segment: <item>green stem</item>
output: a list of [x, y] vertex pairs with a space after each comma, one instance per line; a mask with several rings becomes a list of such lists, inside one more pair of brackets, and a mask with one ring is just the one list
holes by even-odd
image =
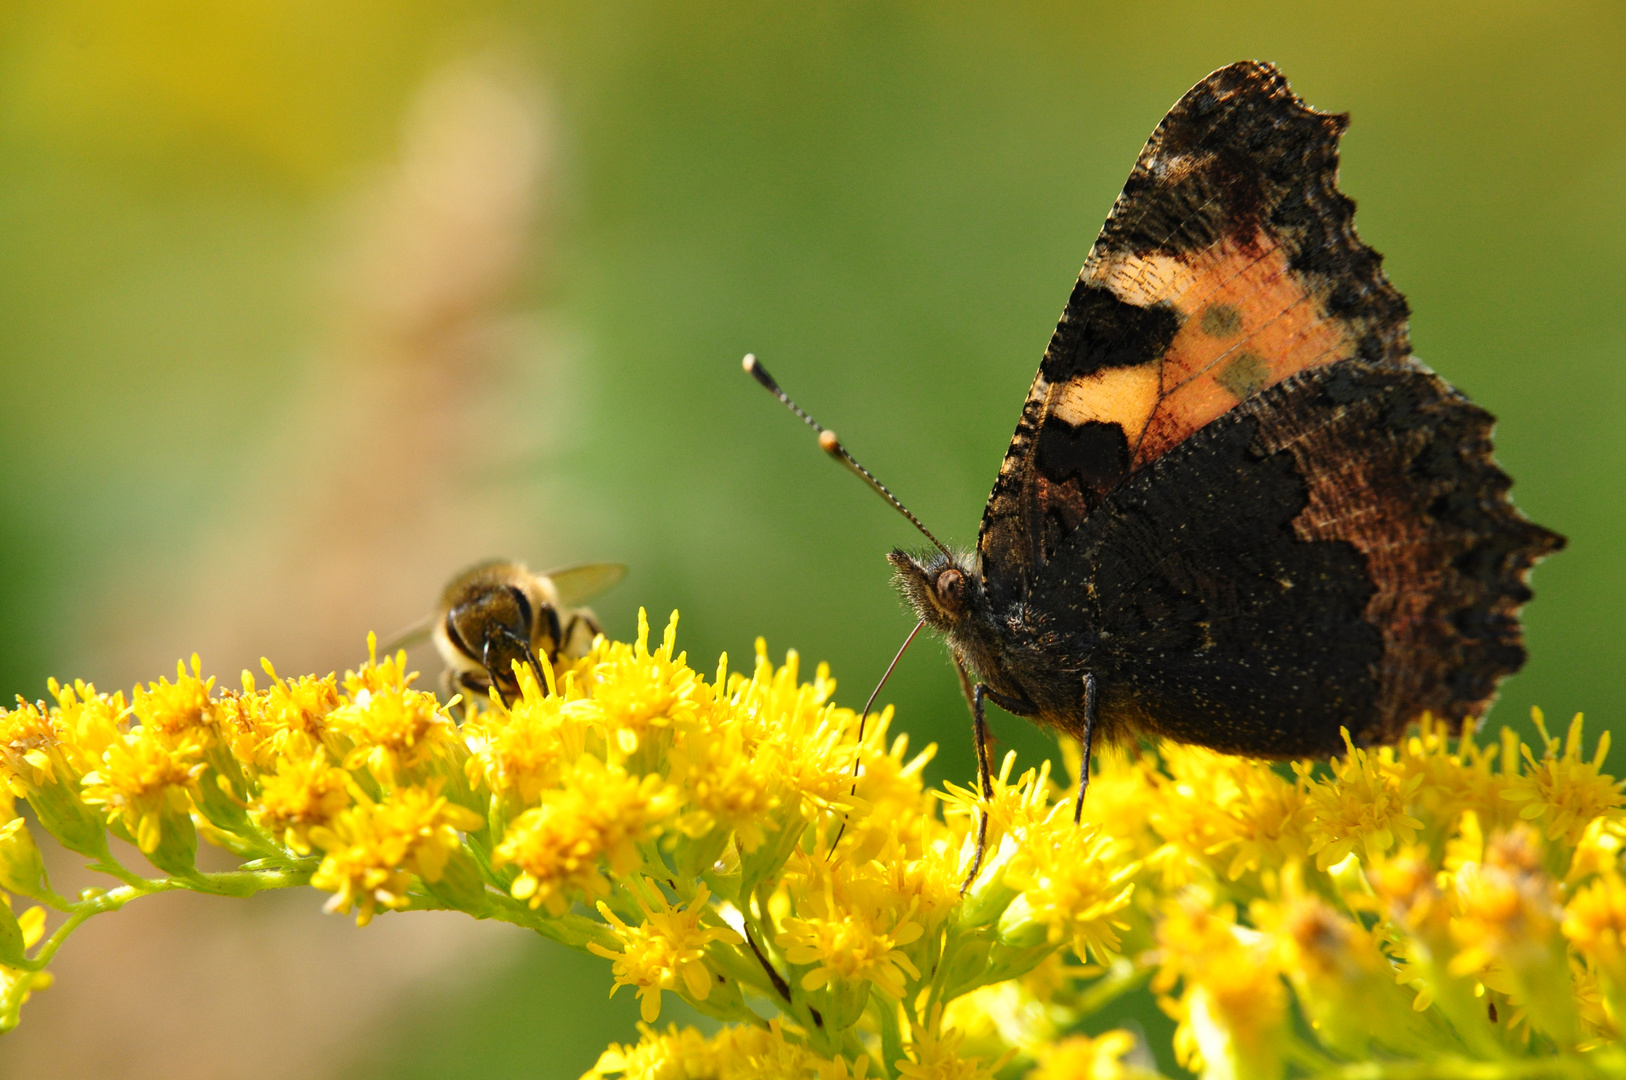
[[596, 920], [569, 913], [559, 916], [547, 915], [497, 890], [487, 890], [491, 903], [489, 917], [532, 930], [547, 938], [584, 952], [588, 943], [593, 942], [612, 950], [620, 950], [620, 941], [607, 925]]
[[896, 1063], [904, 1058], [900, 1029], [898, 1023], [898, 1002], [877, 990], [872, 990], [871, 1000], [881, 1037], [881, 1056], [883, 1060], [878, 1063], [883, 1077], [894, 1077]]

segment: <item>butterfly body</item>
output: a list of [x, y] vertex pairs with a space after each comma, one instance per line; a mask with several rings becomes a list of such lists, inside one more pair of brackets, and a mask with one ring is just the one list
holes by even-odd
[[1564, 539], [1522, 517], [1506, 498], [1510, 481], [1491, 459], [1491, 418], [1411, 356], [1405, 303], [1353, 230], [1353, 203], [1336, 189], [1337, 142], [1348, 120], [1305, 107], [1272, 66], [1246, 61], [1217, 71], [1187, 93], [1154, 132], [1090, 254], [1044, 356], [985, 512], [975, 556], [892, 554], [900, 588], [925, 621], [945, 634], [958, 662], [1002, 707], [1081, 737], [1150, 734], [1258, 757], [1324, 756], [1342, 751], [1344, 728], [1358, 745], [1390, 741], [1425, 711], [1455, 726], [1484, 714], [1500, 680], [1524, 662], [1518, 608], [1529, 598], [1528, 569]]

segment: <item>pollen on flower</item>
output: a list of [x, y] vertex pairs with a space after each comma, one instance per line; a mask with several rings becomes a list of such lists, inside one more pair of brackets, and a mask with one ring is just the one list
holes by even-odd
[[1297, 764], [1295, 768], [1309, 784], [1308, 795], [1312, 810], [1309, 852], [1315, 856], [1317, 869], [1324, 870], [1339, 863], [1358, 848], [1368, 860], [1398, 844], [1411, 844], [1424, 823], [1406, 813], [1406, 803], [1424, 779], [1420, 773], [1402, 781], [1387, 765], [1393, 761], [1393, 751], [1389, 748], [1373, 751], [1355, 747], [1345, 731], [1346, 757], [1332, 762], [1333, 780], [1310, 780], [1308, 768]]
[[1305, 857], [1309, 841], [1306, 831], [1312, 813], [1305, 782], [1292, 783], [1277, 775], [1267, 763], [1165, 741], [1158, 749], [1168, 775], [1157, 779], [1157, 797], [1149, 799], [1145, 810], [1158, 834], [1199, 862], [1209, 863], [1232, 881], [1249, 871]]
[[904, 1045], [909, 1056], [894, 1063], [897, 1073], [912, 1080], [991, 1080], [1015, 1053], [1008, 1053], [993, 1062], [985, 1063], [979, 1058], [962, 1054], [961, 1049], [965, 1034], [957, 1029], [943, 1027], [941, 1020], [942, 1006], [938, 1005], [927, 1022], [914, 1027], [911, 1039]]
[[494, 708], [481, 711], [462, 725], [461, 734], [472, 755], [466, 768], [472, 782], [487, 784], [492, 792], [512, 802], [517, 809], [535, 805], [543, 791], [557, 786], [568, 767], [584, 753], [589, 734], [603, 725], [603, 708], [593, 699], [544, 694], [529, 668], [520, 670], [521, 698], [510, 708]]
[[1586, 959], [1607, 972], [1618, 982], [1626, 982], [1626, 881], [1612, 871], [1599, 877], [1577, 892], [1566, 906], [1561, 928], [1564, 935]]
[[696, 720], [712, 706], [714, 698], [704, 679], [686, 666], [686, 654], [675, 652], [677, 617], [675, 611], [669, 621], [660, 646], [652, 654], [648, 649], [649, 626], [647, 616], [640, 608], [638, 641], [632, 646], [617, 643], [607, 644], [594, 671], [593, 698], [597, 701], [616, 748], [623, 754], [631, 754], [650, 738], [653, 730]]
[[309, 840], [326, 853], [311, 881], [312, 886], [334, 893], [326, 905], [329, 911], [356, 911], [357, 925], [366, 925], [378, 909], [402, 909], [410, 903], [409, 891], [415, 875], [432, 882], [438, 880], [450, 854], [462, 844], [458, 831], [481, 828], [484, 819], [429, 789], [412, 787], [391, 792], [381, 803], [365, 798], [341, 813], [327, 826], [310, 827]]
[[1548, 840], [1561, 840], [1572, 847], [1578, 842], [1590, 822], [1626, 802], [1622, 782], [1602, 774], [1602, 764], [1610, 746], [1610, 732], [1602, 733], [1591, 761], [1582, 755], [1582, 715], [1576, 714], [1569, 728], [1562, 755], [1557, 752], [1558, 738], [1548, 735], [1540, 709], [1532, 714], [1545, 743], [1543, 758], [1536, 759], [1527, 745], [1521, 749], [1531, 771], [1512, 779], [1501, 798], [1520, 804], [1519, 817], [1525, 821], [1541, 821]]
[[1455, 974], [1482, 971], [1496, 961], [1514, 969], [1524, 966], [1530, 958], [1546, 955], [1564, 917], [1557, 884], [1542, 870], [1538, 845], [1529, 827], [1519, 827], [1491, 838], [1483, 862], [1470, 862], [1458, 869], [1454, 877], [1456, 911], [1450, 928], [1461, 949], [1449, 964]]
[[207, 727], [211, 719], [213, 678], [202, 680], [199, 656], [194, 653], [191, 659], [191, 673], [188, 672], [184, 662], [177, 662], [177, 676], [174, 684], [161, 677], [158, 682], [135, 688], [131, 709], [143, 728], [172, 736]]
[[1022, 894], [1007, 912], [1001, 928], [1008, 939], [1022, 940], [1018, 921], [1026, 919], [1043, 927], [1050, 943], [1068, 942], [1080, 959], [1093, 955], [1098, 960], [1110, 959], [1120, 947], [1119, 932], [1128, 926], [1115, 918], [1129, 903], [1135, 888], [1132, 879], [1141, 864], [1126, 857], [1129, 846], [1091, 827], [1074, 826], [1066, 804], [1058, 804], [1047, 823], [1048, 827], [1030, 831], [1006, 871], [1006, 882]]
[[329, 728], [347, 738], [354, 746], [345, 763], [347, 768], [357, 768], [364, 762], [369, 771], [386, 785], [408, 782], [434, 770], [434, 766], [454, 760], [459, 772], [466, 752], [455, 725], [433, 694], [411, 689], [403, 684], [383, 685], [375, 690], [362, 686], [348, 703], [337, 708], [325, 719]]
[[915, 904], [899, 911], [895, 894], [887, 885], [884, 868], [869, 863], [855, 868], [843, 863], [830, 867], [822, 857], [796, 854], [787, 873], [796, 901], [796, 915], [785, 918], [777, 941], [791, 963], [813, 967], [800, 978], [802, 988], [815, 991], [833, 980], [868, 981], [894, 998], [904, 997], [907, 980], [919, 980], [920, 972], [902, 949], [922, 937], [925, 928], [915, 918]]
[[309, 829], [330, 826], [336, 817], [351, 804], [353, 781], [347, 771], [330, 763], [325, 748], [317, 745], [309, 756], [288, 756], [278, 760], [276, 772], [260, 776], [260, 797], [253, 811], [254, 820], [263, 828], [282, 837], [286, 846], [302, 855], [311, 853]]
[[497, 867], [512, 865], [520, 870], [511, 887], [511, 894], [534, 908], [545, 905], [551, 913], [562, 914], [576, 895], [606, 896], [610, 886], [600, 867], [602, 862], [613, 875], [625, 876], [643, 864], [639, 845], [658, 836], [677, 807], [677, 791], [659, 775], [632, 776], [622, 767], [585, 754], [562, 779], [563, 787], [545, 792], [540, 805], [524, 812], [509, 827], [492, 860]]
[[637, 903], [645, 919], [638, 925], [628, 925], [600, 900], [597, 907], [622, 943], [619, 952], [591, 942], [590, 951], [613, 960], [614, 991], [624, 985], [636, 987], [643, 1021], [650, 1024], [659, 1017], [662, 991], [685, 991], [692, 1000], [703, 1001], [708, 999], [714, 977], [704, 961], [705, 947], [715, 940], [743, 945], [743, 938], [731, 928], [719, 925], [701, 925], [706, 914], [709, 891], [703, 883], [687, 906], [674, 908], [654, 882], [645, 880], [646, 892], [657, 896], [654, 910], [640, 896]]
[[173, 740], [143, 727], [131, 731], [109, 745], [97, 770], [82, 777], [84, 803], [101, 807], [110, 823], [121, 822], [143, 853], [152, 854], [161, 843], [164, 811], [186, 817], [197, 778], [206, 766], [201, 760], [204, 749], [203, 737], [194, 729]]

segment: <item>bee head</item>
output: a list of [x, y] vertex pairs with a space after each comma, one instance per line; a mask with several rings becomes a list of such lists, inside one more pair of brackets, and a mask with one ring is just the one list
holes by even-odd
[[894, 582], [920, 617], [939, 630], [947, 632], [957, 628], [963, 621], [980, 588], [980, 581], [968, 557], [933, 553], [925, 563], [899, 548], [887, 557], [895, 569]]
[[471, 660], [485, 668], [495, 686], [510, 701], [518, 696], [518, 687], [513, 671], [514, 662], [534, 663], [530, 646], [536, 610], [531, 598], [520, 587], [504, 584], [490, 584], [471, 590], [447, 611], [445, 631], [447, 636], [456, 648]]

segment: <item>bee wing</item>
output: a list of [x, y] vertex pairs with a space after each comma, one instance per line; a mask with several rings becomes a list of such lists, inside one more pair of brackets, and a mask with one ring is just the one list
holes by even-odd
[[547, 572], [539, 576], [549, 578], [558, 592], [560, 603], [568, 607], [581, 604], [606, 591], [621, 581], [627, 572], [627, 566], [617, 563], [593, 563], [573, 566]]
[[416, 621], [394, 633], [380, 649], [380, 654], [387, 656], [401, 649], [410, 649], [423, 643], [431, 638], [434, 616], [430, 615]]

